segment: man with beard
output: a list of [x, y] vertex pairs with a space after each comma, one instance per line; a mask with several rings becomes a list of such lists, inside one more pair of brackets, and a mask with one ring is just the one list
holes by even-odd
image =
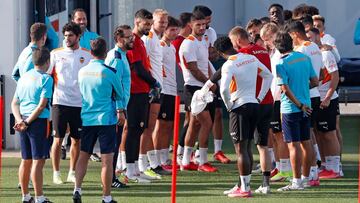
[[[179, 53], [185, 84], [184, 91], [185, 107], [186, 111], [191, 111], [191, 101], [195, 91], [200, 89], [212, 74], [210, 69], [208, 47], [205, 39], [204, 38], [204, 34], [206, 30], [206, 23], [205, 16], [200, 12], [193, 12], [191, 19], [192, 34], [185, 39], [180, 47]], [[207, 159], [208, 143], [208, 139], [213, 123], [210, 112], [214, 113], [212, 104], [208, 104], [206, 108], [196, 116], [190, 115], [189, 127], [188, 127], [185, 139], [184, 153], [182, 161], [181, 170], [196, 170], [206, 172], [214, 172], [218, 170], [210, 164]], [[198, 136], [199, 136], [199, 165], [189, 160], [192, 153], [192, 149]]]
[[[127, 122], [124, 127], [125, 131], [123, 134], [126, 138], [125, 150], [126, 152], [126, 181], [139, 182], [149, 182], [149, 180], [142, 178], [138, 175], [145, 175], [138, 172], [138, 167], [136, 164], [139, 158], [140, 138], [146, 127], [148, 122], [149, 102], [149, 91], [152, 98], [156, 98], [160, 96], [161, 85], [150, 75], [150, 64], [144, 44], [140, 37], [149, 33], [153, 21], [153, 17], [151, 13], [145, 9], [141, 9], [135, 13], [134, 27], [133, 31], [134, 37], [134, 42], [133, 49], [127, 52], [127, 56], [130, 64], [131, 76], [130, 98], [127, 109], [128, 115]], [[141, 176], [147, 178], [149, 176]]]
[[56, 184], [62, 184], [63, 182], [60, 175], [60, 157], [61, 145], [67, 129], [68, 124], [69, 125], [71, 141], [70, 154], [70, 166], [67, 181], [70, 182], [75, 182], [75, 166], [79, 155], [80, 147], [80, 132], [82, 124], [80, 115], [81, 111], [82, 100], [78, 84], [78, 73], [81, 68], [88, 64], [92, 56], [87, 50], [79, 46], [79, 39], [81, 35], [81, 30], [80, 26], [72, 22], [66, 24], [63, 28], [62, 32], [64, 36], [64, 41], [67, 47], [63, 47], [53, 50], [51, 53], [50, 67], [47, 73], [52, 74], [54, 81], [54, 89], [52, 114], [53, 128], [55, 133], [51, 153], [53, 169], [53, 182]]
[[[114, 32], [114, 41], [116, 42], [115, 47], [108, 52], [104, 63], [116, 69], [116, 74], [120, 80], [124, 95], [122, 101], [116, 103], [116, 106], [122, 109], [126, 110], [129, 101], [130, 95], [130, 67], [126, 56], [126, 52], [132, 49], [134, 41], [134, 36], [129, 25], [121, 25], [116, 28]], [[116, 167], [118, 164], [121, 165], [121, 153], [119, 153], [120, 149], [121, 137], [123, 130], [123, 126], [118, 125], [117, 128], [116, 145], [114, 153], [113, 166], [113, 174], [112, 187], [117, 188], [121, 188], [126, 186], [118, 180], [115, 174]], [[120, 115], [125, 115], [124, 113]], [[123, 167], [120, 166], [119, 169]]]

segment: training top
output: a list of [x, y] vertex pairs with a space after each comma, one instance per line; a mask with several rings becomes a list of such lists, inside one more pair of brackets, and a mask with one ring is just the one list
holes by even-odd
[[204, 36], [207, 46], [208, 47], [213, 47], [215, 42], [217, 38], [217, 34], [215, 30], [211, 27], [210, 27], [207, 29], [206, 30], [204, 34]]
[[181, 71], [181, 69], [179, 54], [179, 50], [182, 43], [185, 38], [186, 37], [184, 37], [180, 35], [178, 35], [175, 40], [172, 41], [172, 43], [174, 46], [176, 50], [176, 62], [178, 65]]
[[[267, 51], [263, 48], [255, 44], [250, 44], [249, 46], [241, 48], [239, 51], [239, 52], [249, 54], [254, 56], [263, 64], [267, 67], [270, 72], [271, 72], [271, 64], [269, 55]], [[270, 88], [269, 90], [266, 94], [265, 98], [262, 100], [260, 104], [273, 104], [274, 102], [271, 92]], [[256, 87], [256, 95], [258, 95], [259, 94], [262, 83], [262, 79], [258, 74], [257, 78]]]
[[[273, 76], [267, 67], [258, 60], [255, 56], [247, 54], [240, 53], [230, 56], [224, 64], [221, 69], [220, 92], [222, 98], [224, 102], [227, 109], [232, 110], [243, 105], [247, 103], [258, 103], [257, 98], [263, 100], [270, 87]], [[259, 95], [256, 98], [256, 83], [258, 74], [263, 78], [263, 81]]]
[[116, 103], [117, 108], [122, 109], [127, 109], [127, 107], [130, 97], [130, 87], [131, 83], [130, 68], [126, 55], [126, 52], [121, 49], [116, 45], [115, 46], [115, 47], [108, 52], [105, 60], [105, 64], [115, 69], [116, 69], [116, 74], [118, 77], [120, 81], [120, 83], [123, 89], [123, 94], [124, 92], [123, 99], [125, 100], [120, 100], [122, 101]]
[[[90, 51], [91, 49], [91, 43], [90, 45], [91, 40], [93, 40], [99, 37], [99, 35], [97, 33], [89, 31], [88, 29], [85, 29], [83, 34], [81, 36], [79, 42], [80, 47], [84, 48]], [[66, 47], [65, 40], [63, 40], [63, 47]]]
[[336, 62], [339, 62], [341, 58], [338, 50], [336, 46], [336, 42], [335, 38], [334, 38], [329, 34], [322, 33], [321, 32], [320, 37], [321, 44], [324, 44], [332, 46], [333, 49], [331, 51], [333, 54], [336, 60]]
[[52, 75], [54, 80], [54, 92], [52, 104], [55, 105], [61, 105], [75, 107], [82, 107], [82, 100], [79, 88], [78, 81], [78, 73], [80, 69], [88, 64], [92, 58], [92, 57], [89, 51], [83, 48], [79, 48], [75, 50], [68, 48], [61, 47], [52, 51], [50, 55], [50, 65], [48, 73]]
[[79, 72], [79, 82], [80, 90], [82, 98], [82, 107], [81, 111], [82, 125], [85, 126], [110, 125], [114, 125], [117, 123], [117, 119], [115, 103], [123, 100], [123, 89], [121, 86], [120, 81], [116, 74], [116, 70], [115, 69], [105, 65], [103, 60], [98, 60], [92, 59], [88, 65], [82, 68]]
[[33, 43], [29, 43], [29, 45], [25, 48], [23, 50], [18, 58], [18, 60], [13, 69], [12, 76], [12, 78], [16, 81], [18, 81], [21, 76], [28, 71], [34, 68], [34, 66], [32, 60], [32, 54], [33, 50], [37, 48], [37, 45]]
[[134, 32], [134, 39], [133, 48], [132, 50], [128, 50], [126, 54], [130, 65], [131, 75], [131, 87], [130, 92], [131, 94], [140, 93], [149, 93], [150, 89], [150, 87], [148, 83], [147, 83], [137, 75], [133, 67], [132, 69], [131, 67], [133, 63], [141, 61], [142, 64], [145, 69], [145, 71], [149, 72], [151, 68], [150, 66], [150, 62], [143, 42], [140, 37], [136, 34]]
[[197, 67], [208, 79], [209, 77], [209, 69], [208, 48], [203, 36], [201, 40], [199, 40], [195, 37], [193, 35], [189, 35], [183, 42], [180, 47], [179, 54], [185, 85], [188, 85], [201, 87], [205, 84], [204, 83], [197, 80], [191, 73], [188, 69], [188, 64], [186, 63], [193, 62], [197, 62]]
[[150, 71], [152, 76], [159, 82], [161, 86], [163, 86], [162, 81], [163, 83], [162, 70], [162, 51], [159, 38], [155, 32], [152, 27], [152, 29], [148, 32], [150, 33], [148, 35], [144, 35], [140, 38], [143, 40], [146, 50], [147, 53], [150, 60]]
[[53, 80], [50, 75], [44, 72], [34, 69], [32, 69], [25, 73], [19, 80], [17, 84], [16, 91], [14, 97], [18, 99], [20, 104], [20, 114], [23, 116], [30, 116], [37, 107], [40, 102], [41, 98], [48, 98], [48, 104], [46, 108], [41, 112], [38, 118], [50, 118], [50, 100], [52, 96]]
[[176, 70], [176, 50], [173, 44], [168, 45], [165, 41], [161, 40], [160, 43], [162, 50], [163, 59], [162, 57], [163, 69], [163, 86], [162, 93], [164, 94], [176, 96], [177, 95], [177, 91]]
[[[322, 56], [323, 62], [325, 66], [324, 73], [324, 78], [321, 82], [320, 80], [319, 88], [320, 96], [322, 101], [324, 99], [326, 95], [328, 90], [329, 90], [331, 81], [331, 77], [330, 73], [332, 73], [338, 70], [338, 67], [334, 56], [331, 51], [322, 51]], [[331, 100], [337, 98], [338, 96], [337, 92], [335, 91], [332, 96], [331, 99]]]
[[[301, 103], [311, 107], [310, 93], [309, 88], [309, 83], [310, 79], [314, 77], [318, 77], [314, 70], [312, 66], [311, 59], [306, 55], [299, 52], [292, 52], [282, 57], [276, 67], [277, 71], [277, 81], [278, 85], [287, 85], [290, 89], [293, 94], [297, 99]], [[301, 110], [282, 92], [281, 99], [281, 113], [292, 113], [301, 112]]]
[[[320, 72], [324, 67], [322, 60], [322, 56], [321, 52], [319, 48], [315, 43], [308, 41], [304, 41], [301, 46], [295, 47], [294, 46], [294, 50], [302, 53], [308, 56], [311, 60], [312, 66], [318, 78], [319, 78], [320, 74]], [[316, 97], [320, 97], [320, 93], [319, 92], [318, 87], [313, 87], [315, 88], [310, 89], [310, 97], [312, 98]]]
[[[276, 66], [279, 62], [281, 58], [281, 54], [280, 53], [277, 49], [273, 49], [270, 54], [271, 64], [271, 71], [273, 75], [274, 78], [276, 78], [277, 77]], [[274, 101], [280, 101], [281, 94], [281, 90], [280, 86], [277, 85], [277, 81], [275, 79], [272, 81], [271, 89]]]

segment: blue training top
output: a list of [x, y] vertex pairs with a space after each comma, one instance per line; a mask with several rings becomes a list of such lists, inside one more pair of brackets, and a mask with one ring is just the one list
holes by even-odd
[[12, 78], [16, 81], [18, 81], [21, 76], [28, 71], [34, 68], [34, 66], [32, 60], [32, 54], [33, 50], [37, 48], [37, 45], [33, 43], [29, 43], [29, 45], [25, 48], [23, 50], [18, 58], [18, 60], [13, 69], [12, 74]]

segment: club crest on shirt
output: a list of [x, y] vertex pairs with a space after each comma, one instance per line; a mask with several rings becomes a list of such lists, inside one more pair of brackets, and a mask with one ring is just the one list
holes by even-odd
[[140, 127], [144, 127], [144, 122], [140, 122]]
[[80, 57], [80, 62], [81, 64], [84, 63], [85, 59], [84, 57]]
[[167, 114], [166, 116], [166, 113], [162, 113], [162, 118], [166, 118]]

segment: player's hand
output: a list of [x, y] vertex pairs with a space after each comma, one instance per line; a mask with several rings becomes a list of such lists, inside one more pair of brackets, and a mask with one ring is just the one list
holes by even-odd
[[210, 89], [214, 94], [217, 88], [217, 85], [216, 84], [213, 84], [213, 85]]
[[330, 104], [330, 99], [325, 98], [321, 103], [320, 105], [320, 109], [322, 109], [327, 108]]
[[124, 111], [120, 111], [122, 112], [117, 112], [117, 118], [118, 120], [117, 125], [122, 126], [124, 125], [125, 121], [126, 120]]
[[19, 121], [21, 122], [17, 122], [13, 127], [13, 129], [19, 132], [23, 132], [27, 130], [26, 129], [29, 127], [27, 126], [26, 125], [23, 121]]
[[312, 112], [312, 111], [311, 107], [309, 107], [305, 105], [303, 105], [301, 109], [301, 111], [302, 111], [308, 116], [310, 116]]

